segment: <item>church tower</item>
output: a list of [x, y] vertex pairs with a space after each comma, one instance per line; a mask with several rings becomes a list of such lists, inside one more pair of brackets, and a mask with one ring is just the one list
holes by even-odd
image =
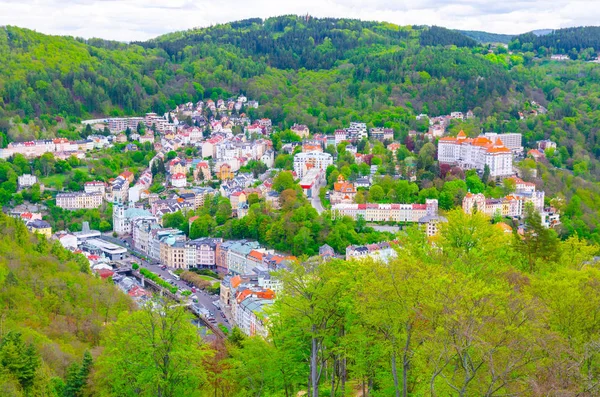
[[125, 233], [125, 209], [123, 204], [115, 200], [113, 204], [113, 229], [117, 234], [121, 234]]

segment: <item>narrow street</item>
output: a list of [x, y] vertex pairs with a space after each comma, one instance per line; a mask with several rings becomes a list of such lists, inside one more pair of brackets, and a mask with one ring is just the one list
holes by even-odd
[[[319, 215], [323, 213], [325, 210], [321, 202], [321, 200], [318, 194], [311, 198], [311, 204], [315, 209], [318, 213]], [[320, 187], [326, 186], [326, 184], [321, 184]]]
[[[168, 273], [169, 269], [161, 270], [161, 264], [154, 264], [133, 255], [134, 251], [137, 255], [146, 256], [145, 254], [135, 251], [132, 247], [132, 241], [130, 237], [120, 239], [110, 236], [102, 235], [101, 238], [112, 243], [123, 247], [127, 249], [130, 256], [121, 262], [125, 264], [131, 264], [136, 263], [142, 267], [151, 271], [164, 280], [171, 279], [177, 287], [183, 290], [191, 290], [183, 280], [174, 280], [172, 275]], [[225, 309], [225, 314], [219, 307], [215, 306], [214, 302], [219, 303], [219, 296], [210, 294], [202, 290], [197, 289], [196, 293], [189, 296], [189, 304], [195, 304], [192, 299], [196, 298], [198, 303], [196, 305], [209, 311], [215, 319], [217, 324], [221, 324], [231, 330], [231, 325], [230, 320], [223, 316], [230, 313]]]
[[319, 196], [318, 195], [314, 197], [313, 197], [311, 201], [311, 203], [313, 207], [317, 211], [319, 215], [324, 211], [324, 207], [323, 207]]

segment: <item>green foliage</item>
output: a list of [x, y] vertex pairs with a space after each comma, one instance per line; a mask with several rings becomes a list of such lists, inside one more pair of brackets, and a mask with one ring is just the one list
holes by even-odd
[[[387, 262], [363, 259], [348, 262], [311, 260], [293, 264], [279, 275], [284, 285], [283, 291], [268, 312], [269, 339], [242, 337], [235, 328], [229, 337], [231, 370], [225, 376], [236, 388], [236, 396], [260, 391], [274, 395], [305, 390], [308, 378], [310, 389], [326, 394], [333, 387], [343, 396], [354, 386], [381, 395], [454, 395], [459, 388], [465, 395], [483, 395], [492, 388], [502, 394], [530, 394], [532, 379], [560, 379], [565, 370], [573, 377], [561, 387], [575, 393], [593, 386], [599, 377], [596, 348], [591, 350], [590, 341], [596, 337], [596, 293], [600, 272], [590, 260], [598, 248], [573, 237], [565, 242], [539, 243], [526, 236], [521, 240], [506, 234], [481, 214], [467, 215], [458, 209], [448, 213], [448, 223], [443, 224], [434, 246], [429, 244], [422, 231], [410, 227], [402, 240], [398, 257]], [[520, 245], [539, 247], [536, 267], [521, 266], [529, 255]], [[558, 353], [566, 347], [571, 352], [568, 359]], [[534, 221], [529, 219], [527, 227], [539, 231]], [[552, 251], [557, 255], [544, 255], [542, 251]]]
[[[21, 221], [0, 214], [0, 306], [4, 308], [1, 316], [2, 332], [0, 336], [0, 390], [7, 395], [58, 395], [81, 396], [80, 391], [84, 389], [91, 364], [89, 354], [83, 354], [99, 345], [103, 327], [115, 320], [118, 314], [132, 309], [132, 302], [112, 285], [89, 274], [89, 263], [85, 257], [66, 250], [56, 241], [41, 240], [36, 236], [29, 234]], [[61, 393], [65, 384], [72, 390], [72, 394]], [[75, 366], [80, 366], [81, 370], [76, 377]], [[83, 355], [83, 365], [77, 364]]]
[[144, 306], [141, 310], [122, 316], [106, 330], [103, 341], [106, 347], [103, 353], [97, 360], [95, 378], [99, 388], [99, 395], [129, 395], [174, 397], [179, 396], [200, 396], [202, 386], [206, 378], [202, 362], [207, 353], [202, 343], [196, 328], [191, 322], [191, 316], [183, 307], [170, 307], [171, 302], [152, 302], [163, 306], [157, 311], [151, 303]]
[[291, 172], [287, 171], [283, 171], [279, 173], [273, 180], [273, 190], [281, 193], [285, 190], [294, 188], [295, 184], [293, 176]]
[[527, 33], [515, 37], [511, 43], [511, 48], [536, 51], [542, 55], [546, 55], [546, 51], [554, 53], [567, 54], [573, 59], [580, 57], [585, 60], [589, 60], [591, 56], [595, 56], [598, 49], [600, 49], [600, 28], [592, 26], [586, 27], [578, 27], [553, 30], [547, 34], [541, 35], [537, 35], [533, 33]]
[[459, 30], [459, 32], [466, 36], [471, 38], [481, 43], [500, 43], [507, 44], [513, 39], [514, 35], [502, 34], [498, 34], [479, 31], [469, 31]]
[[173, 286], [164, 280], [154, 273], [149, 270], [144, 268], [140, 268], [139, 271], [141, 275], [152, 281], [174, 294], [177, 292], [178, 288], [175, 286]]
[[33, 345], [24, 343], [21, 334], [17, 332], [10, 332], [0, 340], [0, 363], [3, 369], [6, 370], [17, 379], [21, 387], [27, 392], [32, 388], [36, 376], [36, 372], [40, 364], [40, 360], [37, 352]]

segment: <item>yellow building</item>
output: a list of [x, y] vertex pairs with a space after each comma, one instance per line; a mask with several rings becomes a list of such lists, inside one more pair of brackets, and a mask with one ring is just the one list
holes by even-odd
[[52, 235], [52, 231], [51, 226], [48, 222], [41, 220], [35, 220], [28, 223], [27, 222], [27, 227], [31, 232], [41, 234], [45, 236], [49, 239]]
[[219, 167], [219, 171], [217, 173], [217, 178], [221, 180], [225, 180], [232, 179], [234, 178], [234, 174], [231, 170], [231, 166], [229, 164], [225, 163]]
[[177, 162], [170, 166], [170, 168], [169, 172], [173, 175], [181, 173], [182, 174], [187, 175], [187, 168], [179, 162]]

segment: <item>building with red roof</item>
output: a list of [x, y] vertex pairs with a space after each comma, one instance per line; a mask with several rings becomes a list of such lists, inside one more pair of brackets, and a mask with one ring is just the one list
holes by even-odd
[[187, 178], [185, 174], [181, 173], [176, 173], [171, 176], [171, 184], [173, 187], [180, 188], [185, 188], [187, 185]]

